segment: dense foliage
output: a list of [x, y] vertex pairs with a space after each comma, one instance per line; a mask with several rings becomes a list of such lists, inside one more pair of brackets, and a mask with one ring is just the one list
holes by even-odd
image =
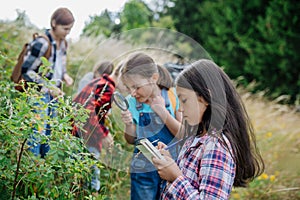
[[[245, 86], [254, 82], [253, 92], [264, 90], [267, 96], [272, 99], [284, 95], [289, 95], [289, 100], [282, 103], [295, 103], [300, 101], [300, 65], [299, 49], [297, 46], [300, 42], [300, 3], [293, 0], [282, 1], [278, 0], [264, 1], [260, 0], [248, 1], [225, 1], [219, 0], [215, 1], [205, 0], [200, 1], [178, 0], [165, 0], [157, 1], [149, 0], [145, 1], [139, 0], [129, 0], [117, 15], [122, 17], [118, 29], [114, 29], [113, 26], [102, 26], [100, 19], [95, 18], [86, 26], [94, 30], [90, 25], [98, 26], [98, 30], [105, 30], [110, 27], [110, 34], [129, 30], [135, 28], [140, 28], [152, 26], [174, 29], [192, 38], [202, 45], [214, 60], [217, 63], [223, 67], [230, 77], [237, 80]], [[107, 14], [104, 13], [99, 16], [104, 19]], [[114, 24], [112, 17], [111, 24]], [[192, 53], [197, 54], [196, 50]]]
[[[77, 138], [71, 135], [71, 119], [75, 119], [79, 121], [84, 121], [87, 115], [84, 109], [76, 110], [76, 116], [70, 98], [60, 99], [57, 110], [58, 116], [52, 119], [46, 117], [46, 115], [40, 115], [33, 111], [41, 108], [41, 110], [45, 109], [47, 105], [40, 100], [42, 96], [35, 88], [22, 93], [16, 91], [11, 83], [1, 79], [0, 84], [0, 104], [1, 108], [0, 115], [0, 143], [1, 147], [0, 162], [0, 179], [1, 199], [17, 198], [21, 199], [31, 197], [31, 199], [80, 199], [91, 194], [88, 184], [91, 178], [91, 166], [97, 164], [95, 160], [85, 149], [84, 142]], [[31, 139], [35, 130], [41, 131], [43, 126], [44, 120], [51, 124], [52, 131], [51, 138], [41, 134], [34, 134], [35, 139], [41, 141], [41, 143], [49, 142], [51, 148], [45, 159], [35, 156], [28, 150]], [[5, 71], [1, 70], [1, 75], [5, 75]], [[40, 106], [36, 107], [38, 101]]]
[[[71, 134], [71, 121], [84, 122], [87, 117], [87, 111], [79, 105], [74, 107], [71, 97], [59, 98], [57, 109], [57, 117], [49, 119], [45, 114], [37, 114], [35, 110], [44, 110], [48, 106], [41, 101], [42, 95], [36, 88], [36, 86], [22, 93], [15, 90], [13, 84], [9, 79], [12, 71], [12, 67], [16, 62], [16, 56], [22, 47], [24, 39], [32, 32], [26, 30], [25, 24], [17, 20], [15, 24], [7, 24], [1, 23], [0, 30], [1, 34], [0, 43], [0, 108], [0, 143], [1, 147], [0, 160], [0, 199], [92, 199], [92, 191], [89, 185], [91, 178], [91, 166], [96, 165], [101, 166], [86, 149], [85, 142]], [[33, 136], [42, 143], [48, 142], [51, 148], [45, 159], [39, 157], [32, 154], [29, 150], [29, 141], [32, 141]], [[38, 133], [32, 134], [36, 131], [41, 132], [46, 121], [50, 124], [52, 132], [50, 137]], [[44, 57], [44, 66], [50, 65]], [[22, 28], [15, 27], [22, 24]], [[40, 67], [40, 71], [47, 68]]]
[[300, 3], [292, 0], [284, 1], [277, 0], [267, 1], [256, 0], [252, 1], [202, 1], [174, 0], [175, 6], [170, 8], [169, 11], [174, 20], [176, 29], [190, 36], [198, 41], [210, 54], [217, 63], [224, 66], [225, 70], [232, 78], [236, 79], [242, 76], [244, 84], [246, 85], [253, 81], [257, 81], [254, 90], [263, 90], [267, 89], [267, 94], [271, 97], [276, 97], [286, 94], [291, 96], [290, 103], [294, 103], [297, 97], [299, 101], [300, 83], [299, 65], [300, 59], [299, 54], [300, 48], [296, 46], [300, 41], [300, 12]]

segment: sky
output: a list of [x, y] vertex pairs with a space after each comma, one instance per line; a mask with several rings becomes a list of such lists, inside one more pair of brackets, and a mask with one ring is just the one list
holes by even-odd
[[40, 0], [9, 0], [5, 2], [5, 7], [4, 5], [0, 6], [0, 20], [12, 20], [16, 19], [17, 15], [17, 9], [24, 11], [29, 18], [32, 24], [36, 26], [41, 29], [46, 28], [50, 28], [50, 19], [52, 14], [57, 8], [61, 7], [65, 7], [69, 8], [72, 12], [75, 19], [75, 23], [68, 37], [74, 39], [78, 39], [81, 32], [84, 27], [85, 23], [89, 21], [90, 17], [89, 16], [99, 15], [103, 10], [107, 9], [110, 11], [120, 11], [125, 4], [126, 0], [48, 0], [44, 1]]

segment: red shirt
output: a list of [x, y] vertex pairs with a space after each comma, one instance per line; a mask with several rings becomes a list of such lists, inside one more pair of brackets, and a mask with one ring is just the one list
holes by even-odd
[[101, 151], [102, 147], [102, 139], [108, 135], [109, 131], [104, 124], [106, 116], [111, 107], [111, 99], [112, 95], [115, 90], [115, 84], [113, 80], [106, 74], [104, 74], [103, 77], [94, 79], [84, 87], [80, 93], [75, 97], [73, 101], [82, 104], [85, 108], [90, 110], [89, 117], [83, 127], [84, 130], [80, 131], [79, 132], [78, 127], [74, 127], [73, 134], [84, 138], [88, 147], [94, 147], [100, 151]]

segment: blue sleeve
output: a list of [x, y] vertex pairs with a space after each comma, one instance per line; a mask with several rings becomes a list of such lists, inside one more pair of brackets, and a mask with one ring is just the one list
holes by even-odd
[[129, 108], [128, 109], [131, 113], [133, 120], [134, 124], [138, 124], [139, 113], [136, 108], [136, 99], [130, 95], [129, 94], [126, 98], [129, 104]]

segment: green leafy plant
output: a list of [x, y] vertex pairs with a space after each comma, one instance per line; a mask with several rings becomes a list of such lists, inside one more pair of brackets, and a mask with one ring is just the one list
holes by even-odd
[[[75, 110], [70, 97], [63, 98], [58, 98], [57, 115], [55, 118], [50, 118], [46, 115], [35, 112], [35, 110], [45, 110], [49, 105], [41, 101], [42, 95], [37, 89], [37, 85], [29, 83], [30, 87], [23, 93], [15, 91], [12, 82], [0, 80], [0, 105], [2, 108], [0, 112], [0, 142], [1, 146], [0, 163], [1, 172], [0, 177], [1, 199], [23, 199], [28, 197], [42, 199], [74, 199], [93, 198], [89, 186], [91, 175], [91, 166], [96, 165], [101, 166], [86, 149], [84, 143], [80, 138], [74, 137], [71, 133], [72, 128], [71, 123], [72, 120], [82, 121], [86, 120], [87, 112], [82, 106]], [[38, 140], [42, 143], [49, 143], [50, 150], [44, 159], [34, 155], [29, 149], [30, 147], [28, 142], [32, 141], [32, 137]], [[41, 133], [44, 127], [44, 121], [51, 125], [51, 135], [47, 136]]]

